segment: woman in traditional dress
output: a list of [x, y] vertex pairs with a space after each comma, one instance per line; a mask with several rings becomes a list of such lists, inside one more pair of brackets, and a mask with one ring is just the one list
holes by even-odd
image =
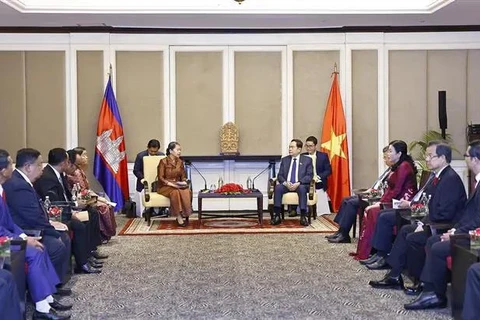
[[179, 226], [184, 227], [188, 224], [188, 218], [192, 212], [192, 207], [191, 203], [192, 199], [192, 193], [189, 187], [186, 177], [186, 173], [184, 163], [180, 158], [181, 152], [181, 145], [177, 142], [170, 142], [166, 151], [166, 157], [160, 160], [158, 167], [158, 193], [167, 197], [170, 199], [170, 212], [172, 216], [176, 216], [176, 221]]
[[108, 204], [106, 199], [97, 195], [94, 191], [90, 189], [90, 185], [85, 173], [88, 166], [88, 157], [86, 149], [82, 147], [78, 147], [68, 151], [71, 161], [74, 162], [77, 168], [72, 175], [67, 175], [67, 180], [71, 191], [76, 183], [81, 189], [76, 191], [79, 193], [87, 192], [91, 196], [97, 197], [97, 202], [94, 204], [97, 210], [100, 214], [100, 229], [102, 238], [106, 243], [113, 236], [116, 234], [116, 223], [115, 219], [114, 208]]
[[389, 163], [393, 164], [391, 167], [391, 172], [387, 180], [387, 187], [379, 202], [369, 206], [365, 210], [363, 223], [359, 241], [357, 247], [357, 253], [355, 259], [360, 260], [368, 258], [371, 250], [371, 243], [378, 215], [381, 209], [381, 205], [392, 208], [392, 199], [399, 199], [411, 200], [417, 191], [416, 175], [417, 171], [413, 160], [407, 152], [407, 144], [401, 140], [395, 140], [390, 143], [387, 155]]

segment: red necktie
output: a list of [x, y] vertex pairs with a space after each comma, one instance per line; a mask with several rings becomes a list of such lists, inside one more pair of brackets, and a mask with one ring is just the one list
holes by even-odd
[[2, 197], [4, 202], [6, 203], [6, 193], [3, 189]]
[[433, 181], [433, 185], [436, 186], [439, 180], [439, 178], [438, 177], [434, 177]]

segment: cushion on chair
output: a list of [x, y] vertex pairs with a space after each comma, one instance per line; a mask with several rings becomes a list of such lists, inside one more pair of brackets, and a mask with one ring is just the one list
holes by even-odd
[[166, 197], [155, 192], [152, 192], [148, 195], [150, 195], [150, 199], [147, 203], [145, 200], [145, 197], [142, 197], [142, 203], [144, 207], [169, 207], [170, 205], [170, 199]]
[[[282, 204], [287, 205], [298, 205], [298, 194], [295, 192], [287, 192], [289, 193], [285, 193], [282, 198]], [[314, 196], [312, 200], [311, 200], [307, 198], [307, 205], [312, 205], [316, 204], [317, 200], [317, 194], [315, 193], [314, 192]]]

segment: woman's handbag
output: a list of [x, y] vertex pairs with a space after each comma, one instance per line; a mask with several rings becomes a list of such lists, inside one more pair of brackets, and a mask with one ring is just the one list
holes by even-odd
[[151, 192], [157, 192], [158, 188], [158, 176], [157, 176], [154, 182], [151, 183]]

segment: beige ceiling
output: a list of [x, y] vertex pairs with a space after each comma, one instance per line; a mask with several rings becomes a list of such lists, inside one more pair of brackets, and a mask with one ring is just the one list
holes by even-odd
[[382, 15], [313, 15], [294, 14], [270, 15], [265, 14], [259, 15], [189, 14], [63, 14], [21, 14], [0, 1], [0, 26], [31, 26], [52, 27], [75, 26], [94, 26], [133, 27], [178, 28], [284, 28], [318, 28], [364, 26], [403, 26], [480, 25], [480, 0], [458, 0], [432, 14]]

